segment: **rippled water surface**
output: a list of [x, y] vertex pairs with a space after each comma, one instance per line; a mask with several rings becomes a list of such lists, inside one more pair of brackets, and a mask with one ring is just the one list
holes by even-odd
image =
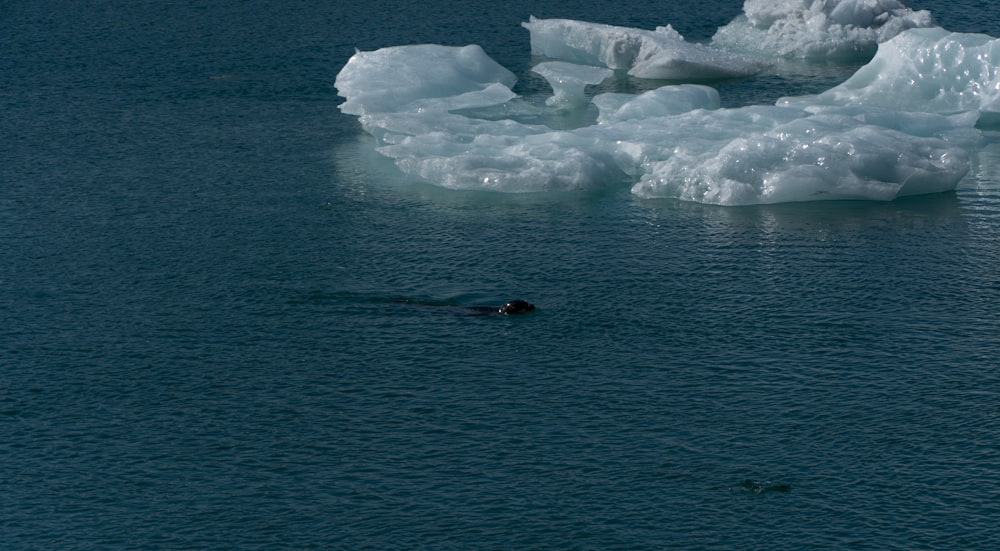
[[[587, 194], [505, 195], [448, 191], [406, 181], [374, 151], [353, 117], [339, 115], [332, 80], [354, 50], [409, 43], [478, 44], [533, 88], [527, 32], [517, 25], [531, 14], [651, 28], [668, 22], [690, 39], [703, 40], [740, 12], [740, 1], [607, 4], [518, 1], [495, 4], [474, 2], [250, 3], [234, 5], [95, 2], [73, 5], [21, 2], [0, 18], [0, 131], [0, 501], [0, 540], [4, 549], [760, 548], [983, 549], [1000, 546], [1000, 149], [995, 131], [956, 192], [890, 202], [830, 202], [730, 208], [635, 199], [626, 187]], [[834, 67], [718, 84], [725, 103], [735, 106], [824, 89], [853, 70]], [[976, 2], [913, 2], [949, 29], [1000, 34], [1000, 11]], [[497, 304], [521, 296], [538, 307], [524, 316], [472, 315], [464, 306]]]

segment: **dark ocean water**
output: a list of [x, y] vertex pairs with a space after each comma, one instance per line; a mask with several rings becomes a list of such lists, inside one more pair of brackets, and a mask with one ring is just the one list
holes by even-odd
[[[649, 28], [669, 23], [690, 39], [702, 40], [740, 13], [741, 2], [478, 2], [437, 2], [76, 3], [12, 2], [0, 10], [0, 549], [19, 549], [752, 548], [986, 549], [1000, 546], [1000, 142], [995, 131], [957, 191], [890, 202], [828, 202], [730, 208], [633, 198], [627, 188], [580, 194], [506, 195], [449, 191], [406, 181], [376, 153], [354, 118], [339, 114], [333, 79], [354, 50], [413, 43], [478, 44], [532, 87], [528, 34], [517, 25], [533, 14]], [[854, 70], [834, 66], [718, 84], [725, 104], [740, 105], [826, 89]], [[914, 2], [951, 30], [1000, 34], [1000, 8], [981, 2]], [[526, 316], [476, 316], [460, 306], [496, 304], [519, 296], [539, 307]]]

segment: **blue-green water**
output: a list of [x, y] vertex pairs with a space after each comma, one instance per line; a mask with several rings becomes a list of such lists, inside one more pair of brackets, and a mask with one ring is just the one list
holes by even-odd
[[[994, 548], [1000, 539], [1000, 144], [987, 145], [956, 192], [889, 202], [834, 202], [729, 208], [634, 199], [626, 187], [594, 193], [519, 195], [454, 192], [406, 181], [374, 153], [354, 118], [340, 115], [332, 80], [354, 50], [410, 43], [478, 44], [532, 86], [527, 32], [517, 25], [531, 14], [651, 28], [668, 22], [690, 39], [705, 39], [740, 12], [741, 2], [513, 2], [244, 3], [236, 5], [95, 2], [75, 5], [21, 2], [0, 9], [0, 443], [0, 549], [761, 548]], [[771, 77], [718, 84], [727, 105], [753, 103], [830, 87], [846, 70], [834, 68], [808, 79]], [[951, 30], [1000, 34], [1000, 10], [973, 2], [913, 2]], [[491, 304], [523, 296], [539, 307], [525, 316], [471, 316], [457, 306]], [[745, 480], [775, 488], [759, 494]]]

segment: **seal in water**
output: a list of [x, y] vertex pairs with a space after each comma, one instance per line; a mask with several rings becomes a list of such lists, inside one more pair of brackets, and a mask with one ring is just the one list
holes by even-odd
[[534, 305], [520, 299], [516, 299], [507, 302], [500, 307], [478, 306], [468, 307], [472, 310], [485, 313], [497, 313], [506, 315], [523, 313], [532, 311], [536, 308]]
[[521, 299], [517, 299], [507, 302], [498, 309], [498, 313], [505, 314], [515, 314], [529, 312], [535, 310], [535, 306]]
[[480, 316], [496, 314], [510, 315], [524, 313], [533, 311], [536, 307], [526, 301], [519, 299], [511, 300], [498, 307], [496, 306], [459, 306], [451, 304], [447, 304], [416, 301], [408, 299], [400, 299], [392, 301], [403, 304], [408, 304], [423, 308], [461, 313], [468, 315]]
[[791, 486], [787, 484], [775, 484], [768, 482], [761, 482], [748, 479], [743, 481], [740, 486], [740, 490], [757, 494], [761, 494], [767, 492], [788, 492], [791, 490]]

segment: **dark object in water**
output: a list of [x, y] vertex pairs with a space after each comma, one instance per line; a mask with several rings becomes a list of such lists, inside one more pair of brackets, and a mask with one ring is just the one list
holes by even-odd
[[534, 310], [535, 306], [523, 300], [516, 299], [510, 301], [499, 307], [498, 313], [505, 314], [515, 314], [529, 312]]
[[481, 306], [473, 306], [468, 308], [477, 312], [490, 313], [496, 313], [508, 315], [529, 312], [535, 309], [534, 305], [520, 299], [516, 299], [507, 302], [499, 307]]
[[787, 484], [773, 484], [766, 482], [759, 482], [748, 479], [741, 482], [740, 490], [760, 494], [771, 491], [778, 492], [788, 492], [791, 490], [791, 486]]
[[508, 315], [524, 313], [533, 311], [536, 307], [526, 301], [519, 299], [511, 300], [500, 306], [460, 306], [449, 304], [421, 302], [408, 299], [399, 299], [393, 301], [399, 303], [410, 304], [424, 308], [440, 310], [444, 310], [478, 316], [482, 315], [501, 314]]

